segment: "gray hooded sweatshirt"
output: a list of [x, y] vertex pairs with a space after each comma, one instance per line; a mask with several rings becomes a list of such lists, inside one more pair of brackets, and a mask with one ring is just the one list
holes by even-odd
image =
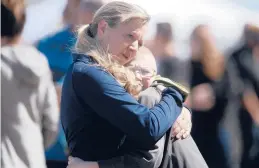
[[45, 162], [44, 149], [50, 146], [55, 140], [58, 132], [59, 112], [56, 92], [46, 58], [34, 48], [30, 46], [19, 45], [1, 47], [1, 60], [1, 111], [2, 115], [1, 122], [1, 164], [3, 168], [45, 168], [46, 166]]

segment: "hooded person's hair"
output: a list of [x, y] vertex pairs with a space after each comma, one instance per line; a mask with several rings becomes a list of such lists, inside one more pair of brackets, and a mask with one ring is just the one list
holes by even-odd
[[25, 22], [26, 17], [25, 12], [25, 5], [23, 0], [2, 0], [1, 3], [1, 37], [14, 38], [18, 35], [20, 35], [23, 30]]

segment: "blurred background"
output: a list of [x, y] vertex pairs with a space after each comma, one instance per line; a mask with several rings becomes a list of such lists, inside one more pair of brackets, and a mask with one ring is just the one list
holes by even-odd
[[[185, 104], [193, 110], [193, 124], [192, 135], [206, 161], [210, 168], [259, 168], [259, 162], [259, 34], [259, 0], [253, 0], [161, 0], [157, 1], [139, 0], [129, 0], [127, 1], [141, 5], [152, 16], [145, 42], [145, 46], [151, 50], [157, 61], [159, 74], [181, 83], [190, 89], [191, 93]], [[62, 81], [68, 67], [72, 61], [70, 49], [73, 45], [75, 38], [74, 30], [78, 25], [90, 23], [94, 12], [102, 5], [112, 0], [68, 0], [26, 0], [26, 15], [25, 26], [22, 32], [22, 43], [35, 46], [47, 58], [49, 66], [53, 74], [53, 79], [59, 100], [61, 93]], [[56, 133], [57, 138], [45, 150], [45, 154], [48, 168], [61, 167], [66, 167], [68, 153], [63, 132], [61, 126]]]
[[[188, 47], [188, 38], [195, 25], [203, 23], [211, 26], [211, 30], [215, 37], [219, 48], [225, 50], [237, 43], [241, 36], [243, 27], [247, 23], [251, 23], [259, 25], [259, 2], [255, 0], [216, 0], [218, 1], [210, 0], [183, 0], [179, 1], [175, 0], [168, 1], [170, 0], [151, 1], [147, 3], [147, 0], [129, 0], [129, 1], [140, 5], [147, 10], [152, 17], [149, 29], [149, 32], [146, 38], [151, 38], [154, 34], [156, 30], [154, 25], [158, 22], [163, 22], [163, 21], [171, 23], [174, 29], [175, 41], [178, 49], [177, 52], [182, 55], [181, 58], [185, 58], [188, 57], [186, 46]], [[54, 2], [51, 0], [28, 0], [27, 16], [28, 15], [23, 36], [25, 41], [30, 43], [38, 40], [44, 36], [58, 30], [62, 24], [62, 16], [67, 0], [55, 0]], [[104, 0], [108, 2], [113, 0]]]

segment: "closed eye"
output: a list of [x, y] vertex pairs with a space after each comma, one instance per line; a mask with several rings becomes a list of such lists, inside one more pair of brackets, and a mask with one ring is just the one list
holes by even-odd
[[135, 39], [135, 37], [131, 34], [129, 34], [127, 35], [130, 40], [134, 41]]

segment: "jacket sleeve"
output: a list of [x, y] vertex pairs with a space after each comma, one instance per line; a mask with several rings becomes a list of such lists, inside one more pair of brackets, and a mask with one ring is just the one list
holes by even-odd
[[150, 87], [140, 93], [138, 102], [143, 105], [144, 105], [150, 109], [154, 107], [154, 106], [160, 102], [161, 96], [160, 91], [159, 91], [154, 87]]
[[164, 135], [179, 115], [181, 111], [183, 98], [178, 92], [171, 88], [166, 89], [162, 94], [162, 98], [159, 104], [150, 109], [140, 104], [122, 87], [119, 84], [112, 76], [100, 68], [93, 66], [85, 66], [74, 70], [72, 78], [73, 88], [77, 96], [88, 105], [101, 117], [105, 119], [115, 126], [140, 145], [144, 147], [148, 147], [152, 145]]
[[[139, 98], [139, 103], [140, 103], [148, 107], [149, 108], [151, 108], [155, 106], [155, 104], [159, 103], [161, 96], [157, 90], [153, 87], [150, 87], [140, 93]], [[125, 163], [124, 156], [119, 156], [106, 160], [98, 161], [99, 167], [100, 168], [126, 168], [130, 166], [129, 164]]]

